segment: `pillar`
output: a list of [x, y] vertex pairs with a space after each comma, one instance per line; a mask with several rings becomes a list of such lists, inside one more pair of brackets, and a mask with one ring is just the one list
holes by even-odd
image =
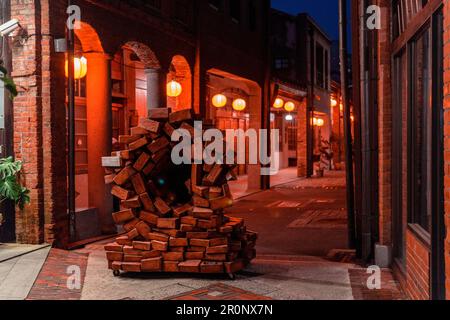
[[103, 234], [111, 234], [117, 231], [112, 219], [113, 201], [110, 191], [110, 187], [105, 185], [104, 180], [104, 170], [101, 163], [101, 157], [111, 155], [112, 145], [112, 121], [111, 98], [111, 56], [101, 53], [87, 53], [85, 56], [88, 62], [87, 89], [87, 115], [88, 137], [88, 175], [89, 203], [90, 207], [98, 209], [98, 214], [100, 227]]
[[159, 108], [161, 107], [160, 98], [161, 100], [160, 93], [160, 77], [161, 73], [159, 69], [146, 69], [145, 72], [147, 80], [147, 106], [148, 110], [152, 109]]
[[[254, 94], [249, 95], [248, 104], [248, 112], [250, 115], [249, 128], [257, 130], [258, 136], [259, 138], [259, 131], [261, 128], [261, 90], [254, 89]], [[261, 164], [250, 164], [247, 166], [248, 176], [248, 190], [261, 190]], [[260, 150], [258, 145], [258, 160]], [[248, 148], [252, 149], [253, 145]]]

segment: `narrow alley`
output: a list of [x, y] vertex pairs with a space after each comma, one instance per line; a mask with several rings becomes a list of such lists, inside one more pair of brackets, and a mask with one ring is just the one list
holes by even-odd
[[[289, 300], [346, 300], [403, 299], [389, 270], [382, 271], [382, 290], [369, 290], [366, 285], [369, 274], [354, 259], [352, 251], [346, 249], [346, 232], [344, 202], [345, 186], [342, 172], [327, 172], [325, 179], [297, 179], [284, 184], [288, 177], [278, 177], [278, 181], [282, 183], [271, 190], [239, 198], [232, 210], [234, 215], [244, 218], [249, 228], [260, 233], [257, 257], [247, 269], [237, 274], [236, 280], [230, 280], [224, 276], [140, 274], [128, 273], [116, 278], [108, 268], [103, 247], [112, 240], [104, 240], [73, 251], [51, 249], [39, 274], [30, 286], [26, 300], [79, 300], [165, 300], [169, 299], [220, 300], [249, 300], [266, 299]], [[80, 288], [70, 288], [71, 274], [78, 267], [80, 271]], [[8, 276], [15, 274], [14, 269], [0, 279], [11, 282]]]

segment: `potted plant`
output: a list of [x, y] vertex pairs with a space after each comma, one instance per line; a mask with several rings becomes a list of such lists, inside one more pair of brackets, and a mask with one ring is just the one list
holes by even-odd
[[[20, 174], [22, 167], [22, 163], [19, 161], [15, 161], [13, 157], [0, 159], [0, 204], [8, 200], [12, 201], [22, 210], [26, 204], [30, 202], [29, 190], [21, 185], [20, 180]], [[8, 76], [8, 72], [3, 65], [3, 61], [0, 59], [0, 79], [4, 84], [5, 89], [9, 91], [11, 99], [14, 99], [18, 94], [17, 88], [12, 78]], [[4, 215], [0, 211], [0, 227], [4, 220]]]

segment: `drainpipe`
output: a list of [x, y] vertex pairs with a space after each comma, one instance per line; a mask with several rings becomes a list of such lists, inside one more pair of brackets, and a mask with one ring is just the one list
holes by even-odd
[[348, 223], [348, 239], [350, 248], [355, 248], [356, 241], [355, 222], [354, 199], [353, 150], [351, 124], [351, 113], [349, 101], [348, 86], [348, 73], [347, 60], [348, 56], [347, 51], [347, 0], [339, 0], [339, 17], [340, 39], [340, 57], [342, 97], [344, 108], [344, 128], [345, 144], [346, 166], [346, 192]]
[[[74, 30], [66, 27], [67, 52], [68, 66], [68, 78], [67, 82], [68, 92], [68, 200], [69, 222], [69, 232], [70, 242], [76, 241], [75, 212], [75, 157], [75, 91], [74, 68], [74, 51], [75, 45], [74, 38], [75, 40]], [[68, 7], [72, 5], [72, 1], [68, 0]]]

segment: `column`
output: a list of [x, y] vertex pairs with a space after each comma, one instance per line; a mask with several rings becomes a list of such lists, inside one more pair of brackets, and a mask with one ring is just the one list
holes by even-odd
[[160, 93], [160, 74], [161, 74], [159, 69], [146, 69], [145, 72], [147, 80], [147, 106], [148, 110], [152, 109], [159, 108], [161, 107], [160, 98], [161, 100]]
[[87, 89], [87, 115], [88, 137], [88, 177], [89, 203], [90, 207], [98, 209], [98, 214], [100, 227], [103, 234], [116, 233], [116, 228], [112, 219], [113, 203], [112, 197], [110, 193], [110, 187], [105, 185], [104, 180], [104, 170], [101, 164], [101, 157], [111, 155], [112, 145], [112, 120], [111, 97], [111, 57], [103, 53], [87, 53], [85, 56], [88, 62]]

